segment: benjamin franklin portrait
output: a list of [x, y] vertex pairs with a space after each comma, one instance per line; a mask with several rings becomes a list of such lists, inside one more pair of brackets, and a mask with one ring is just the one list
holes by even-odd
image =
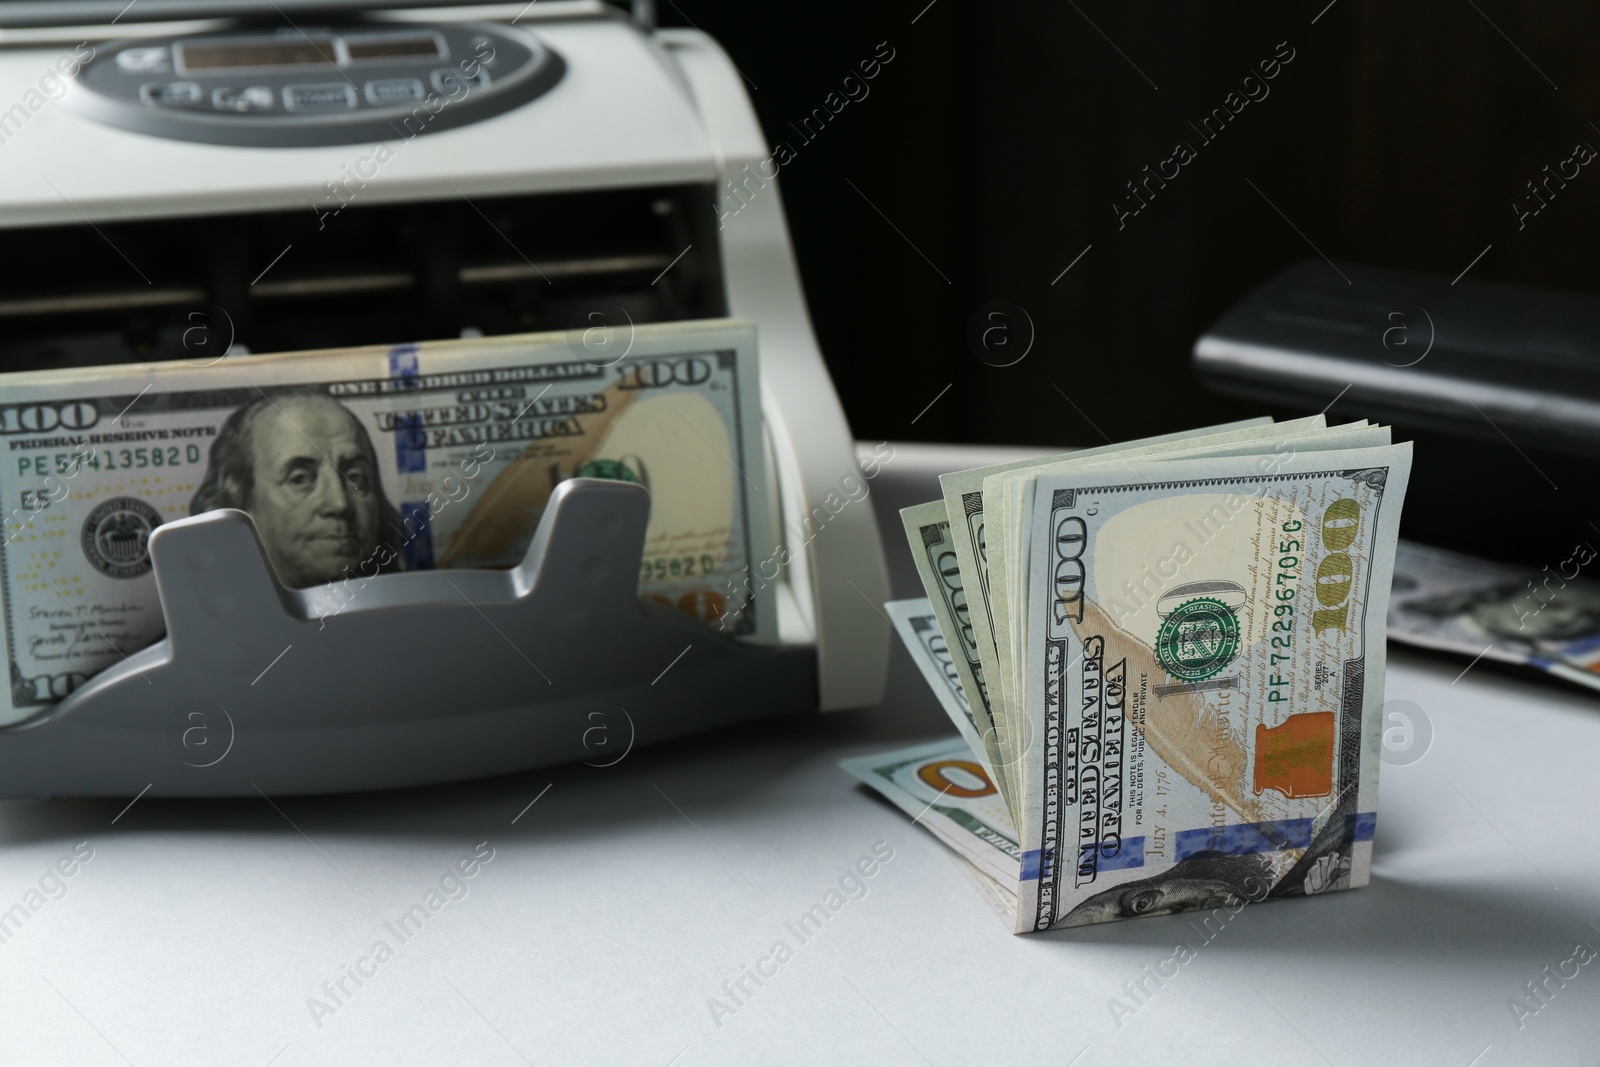
[[398, 514], [384, 493], [372, 440], [353, 412], [325, 395], [306, 393], [261, 398], [232, 412], [211, 447], [206, 475], [190, 503], [191, 515], [221, 508], [242, 509], [252, 516], [269, 558], [283, 584], [293, 589], [398, 569], [402, 538]]

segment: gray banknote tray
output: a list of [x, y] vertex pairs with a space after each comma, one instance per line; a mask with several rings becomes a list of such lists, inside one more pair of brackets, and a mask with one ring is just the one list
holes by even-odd
[[557, 488], [521, 565], [506, 571], [437, 571], [386, 575], [297, 593], [278, 583], [250, 517], [239, 510], [220, 510], [174, 521], [156, 529], [148, 544], [168, 636], [91, 679], [48, 713], [0, 732], [0, 796], [218, 796], [347, 792], [452, 781], [580, 760], [599, 766], [622, 759], [633, 747], [745, 720], [817, 708], [817, 653], [812, 645], [763, 647], [737, 642], [679, 610], [638, 599], [637, 586], [649, 509], [649, 493], [635, 484], [576, 478]]

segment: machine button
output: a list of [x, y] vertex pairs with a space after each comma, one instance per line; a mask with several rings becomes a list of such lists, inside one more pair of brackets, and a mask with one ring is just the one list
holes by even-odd
[[434, 70], [430, 77], [433, 87], [442, 94], [453, 97], [469, 91], [473, 88], [487, 88], [490, 83], [489, 74], [480, 67], [478, 75], [470, 78], [463, 72], [454, 68], [442, 68]]
[[424, 95], [424, 90], [421, 81], [415, 78], [395, 78], [369, 81], [364, 88], [366, 98], [369, 103], [376, 106], [382, 106], [421, 101]]
[[195, 105], [201, 103], [202, 93], [198, 83], [190, 81], [167, 83], [153, 83], [142, 85], [140, 91], [141, 99], [148, 104], [170, 106]]
[[120, 70], [131, 72], [149, 72], [166, 70], [169, 57], [168, 49], [164, 46], [154, 47], [148, 46], [125, 49], [117, 54], [116, 63]]
[[215, 89], [212, 94], [213, 106], [219, 110], [246, 112], [269, 110], [274, 107], [274, 94], [271, 88], [264, 86], [253, 86], [245, 88], [227, 87]]
[[355, 109], [357, 105], [356, 92], [353, 86], [347, 83], [327, 83], [325, 84], [288, 86], [283, 89], [285, 105], [288, 110], [305, 112]]

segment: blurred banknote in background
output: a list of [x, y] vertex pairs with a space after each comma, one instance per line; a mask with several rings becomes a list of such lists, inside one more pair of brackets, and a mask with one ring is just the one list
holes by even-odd
[[1598, 558], [1595, 549], [1585, 541], [1576, 545], [1568, 558], [1535, 571], [1402, 541], [1397, 552], [1393, 597], [1390, 605], [1389, 632], [1395, 639], [1415, 645], [1536, 668], [1569, 681], [1600, 690], [1600, 584], [1579, 575]]
[[[203, 366], [179, 361], [0, 376], [0, 467], [4, 616], [11, 685], [0, 723], [13, 722], [64, 697], [91, 675], [158, 639], [165, 632], [146, 543], [161, 523], [222, 507], [250, 513], [279, 580], [293, 589], [312, 588], [329, 615], [360, 603], [360, 587], [379, 574], [421, 569], [511, 567], [520, 562], [556, 485], [578, 476], [643, 483], [652, 494], [639, 594], [714, 622], [721, 618], [726, 595], [773, 536], [767, 510], [755, 332], [749, 324], [720, 320], [636, 327], [627, 353], [597, 361], [576, 334], [549, 334], [223, 359]], [[776, 623], [760, 597], [727, 631], [767, 641]]]

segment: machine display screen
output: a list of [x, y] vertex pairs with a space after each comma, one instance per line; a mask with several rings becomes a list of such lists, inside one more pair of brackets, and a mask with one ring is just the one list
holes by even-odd
[[345, 39], [347, 53], [351, 60], [409, 57], [440, 58], [439, 41], [431, 35], [419, 36], [401, 37], [391, 36], [349, 37]]
[[287, 39], [266, 38], [258, 40], [243, 40], [209, 43], [185, 43], [182, 47], [182, 61], [185, 69], [191, 71], [304, 66], [309, 65], [332, 65], [335, 61], [335, 50], [332, 38], [316, 38]]
[[439, 40], [431, 34], [369, 34], [344, 38], [342, 56], [333, 37], [280, 37], [184, 42], [181, 47], [183, 68], [188, 72], [221, 71], [235, 69], [264, 69], [337, 64], [344, 59], [351, 61], [422, 58], [433, 59], [442, 56]]

